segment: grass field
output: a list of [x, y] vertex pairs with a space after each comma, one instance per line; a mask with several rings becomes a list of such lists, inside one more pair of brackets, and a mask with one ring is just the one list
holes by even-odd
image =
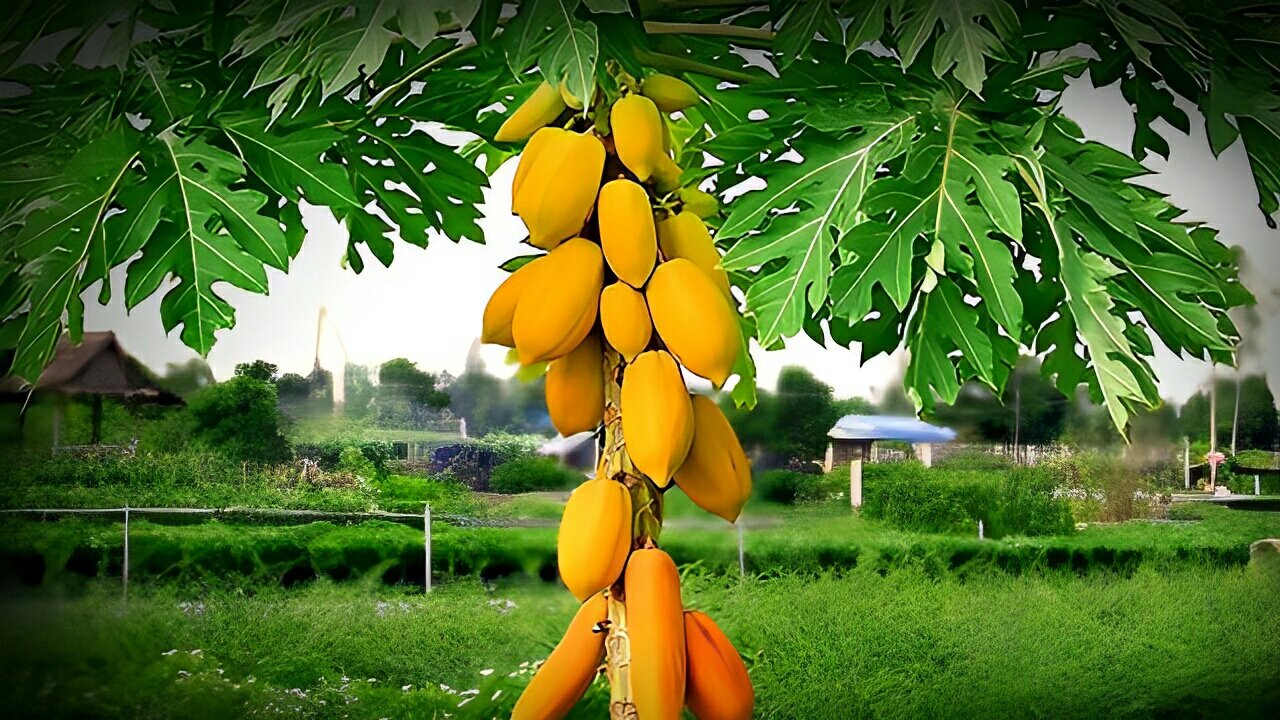
[[[746, 656], [757, 692], [760, 718], [1092, 717], [1265, 717], [1280, 701], [1280, 593], [1247, 568], [1218, 569], [1190, 564], [1163, 572], [1145, 569], [1131, 576], [1057, 573], [938, 579], [910, 570], [741, 579], [686, 571], [684, 601], [713, 615]], [[74, 598], [32, 593], [5, 596], [0, 662], [11, 710], [16, 716], [223, 717], [284, 714], [298, 717], [503, 717], [526, 680], [528, 664], [544, 656], [573, 612], [573, 598], [549, 583], [505, 580], [489, 586], [468, 579], [446, 585], [427, 597], [402, 588], [321, 582], [291, 590], [225, 591], [161, 585], [137, 592], [124, 608], [114, 583], [103, 583]], [[600, 717], [606, 696], [599, 682], [574, 717]]]

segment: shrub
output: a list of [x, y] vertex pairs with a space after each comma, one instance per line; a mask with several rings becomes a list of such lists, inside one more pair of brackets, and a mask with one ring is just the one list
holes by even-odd
[[935, 469], [977, 470], [996, 471], [1012, 469], [1015, 465], [1009, 456], [981, 450], [974, 448], [964, 448], [948, 455], [934, 463]]
[[281, 432], [283, 417], [279, 411], [275, 386], [249, 377], [239, 376], [225, 382], [205, 388], [193, 396], [188, 407], [194, 422], [194, 438], [211, 449], [238, 460], [263, 463], [283, 462], [290, 458], [289, 442]]
[[368, 480], [377, 477], [378, 473], [376, 466], [369, 458], [365, 456], [359, 447], [353, 446], [348, 446], [341, 451], [337, 468], [340, 473], [345, 473]]
[[1151, 483], [1137, 465], [1102, 453], [1084, 452], [1053, 457], [1041, 466], [1055, 479], [1060, 495], [1069, 500], [1075, 520], [1083, 522], [1104, 521], [1115, 522], [1150, 516], [1158, 507]]
[[504, 462], [532, 456], [545, 441], [541, 436], [530, 434], [520, 434], [503, 431], [491, 431], [474, 440], [474, 444], [482, 448], [493, 452]]
[[344, 451], [350, 448], [356, 448], [373, 466], [379, 478], [386, 474], [389, 463], [395, 459], [394, 447], [391, 442], [378, 440], [355, 441], [347, 440], [330, 440], [332, 441], [299, 443], [294, 446], [296, 457], [314, 460], [325, 472], [338, 470]]
[[1074, 526], [1068, 502], [1054, 495], [1055, 479], [1048, 473], [1037, 469], [1019, 468], [999, 473], [926, 468], [917, 461], [868, 465], [864, 467], [863, 513], [868, 517], [881, 520], [894, 527], [912, 531], [974, 533], [979, 519], [983, 522], [987, 536], [1069, 534]]
[[755, 475], [753, 479], [753, 488], [755, 493], [760, 499], [770, 502], [785, 504], [792, 504], [796, 502], [800, 485], [809, 477], [804, 474], [790, 470], [768, 470]]
[[581, 482], [582, 478], [581, 474], [565, 466], [553, 458], [542, 456], [534, 456], [509, 461], [497, 466], [493, 471], [489, 479], [489, 487], [492, 492], [508, 494], [563, 489], [569, 488]]

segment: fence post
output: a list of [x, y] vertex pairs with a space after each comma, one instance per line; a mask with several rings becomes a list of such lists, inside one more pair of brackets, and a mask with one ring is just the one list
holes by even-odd
[[432, 570], [431, 555], [431, 516], [429, 502], [424, 505], [423, 517], [424, 527], [424, 593], [430, 593], [432, 589], [431, 568]]
[[984, 537], [984, 523], [980, 518], [978, 521], [978, 539], [983, 541]]
[[744, 530], [739, 517], [739, 522], [734, 522], [737, 528], [738, 550], [740, 574], [741, 576], [745, 576], [744, 543]]
[[1260, 475], [1255, 473], [1254, 478], [1254, 495], [1256, 496], [1260, 495]]
[[1186, 490], [1190, 490], [1191, 486], [1191, 475], [1189, 459], [1189, 438], [1184, 438], [1184, 486]]
[[127, 503], [124, 510], [123, 545], [123, 594], [124, 602], [127, 603], [128, 597], [129, 569], [129, 528], [130, 510]]

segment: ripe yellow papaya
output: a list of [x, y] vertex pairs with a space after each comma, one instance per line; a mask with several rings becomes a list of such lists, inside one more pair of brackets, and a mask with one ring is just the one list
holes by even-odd
[[525, 222], [530, 234], [530, 244], [549, 250], [580, 231], [593, 208], [603, 171], [605, 152], [600, 139], [589, 133], [578, 133], [552, 128], [543, 128], [529, 141], [534, 151], [521, 158], [513, 186], [512, 210]]
[[664, 153], [659, 155], [654, 162], [653, 177], [656, 190], [664, 193], [676, 190], [680, 184], [680, 179], [683, 169], [672, 159]]
[[645, 720], [679, 720], [685, 700], [686, 655], [683, 614], [678, 571], [670, 557], [662, 550], [651, 548], [634, 551], [627, 564], [625, 576], [625, 602], [631, 655], [630, 672], [630, 687], [638, 715]]
[[657, 227], [660, 247], [665, 259], [683, 258], [692, 262], [707, 274], [730, 302], [736, 306], [733, 300], [727, 275], [719, 265], [720, 256], [706, 226], [696, 214], [687, 209], [677, 214], [669, 216], [658, 222]]
[[540, 258], [529, 262], [510, 274], [493, 293], [484, 310], [482, 321], [481, 342], [497, 344], [507, 347], [515, 347], [511, 328], [512, 322], [518, 302], [534, 272], [533, 267]]
[[586, 601], [577, 612], [562, 639], [539, 668], [518, 700], [512, 712], [512, 720], [557, 720], [564, 717], [582, 696], [596, 676], [605, 654], [605, 633], [596, 631], [597, 625], [607, 619], [607, 599], [602, 595], [595, 595]]
[[675, 482], [698, 506], [731, 522], [735, 522], [751, 493], [751, 476], [749, 462], [734, 431], [716, 403], [703, 395], [693, 395], [692, 402], [694, 417], [694, 436], [690, 450], [684, 462], [675, 473]]
[[608, 182], [600, 190], [597, 207], [600, 239], [606, 261], [615, 274], [622, 280], [633, 287], [642, 287], [652, 271], [656, 260], [657, 246], [655, 225], [648, 195], [643, 187], [628, 180], [621, 179]]
[[690, 186], [680, 189], [678, 196], [682, 203], [684, 210], [692, 213], [702, 219], [714, 216], [719, 212], [719, 202], [714, 196], [694, 187]]
[[660, 350], [640, 353], [624, 370], [621, 392], [622, 429], [628, 452], [635, 466], [660, 487], [668, 486], [674, 472], [684, 461], [692, 441], [694, 427], [692, 405], [678, 365], [669, 353]]
[[698, 720], [750, 720], [754, 705], [754, 693], [748, 673], [736, 649], [710, 617], [699, 611], [687, 611], [684, 615], [687, 673], [685, 702]]
[[602, 420], [605, 401], [604, 388], [603, 356], [599, 336], [590, 333], [573, 351], [551, 363], [548, 369], [545, 382], [545, 395], [548, 411], [553, 425], [561, 435], [567, 437], [574, 434], [596, 429]]
[[648, 346], [652, 332], [652, 324], [643, 294], [621, 282], [610, 284], [602, 291], [600, 299], [600, 318], [605, 337], [609, 344], [620, 353], [627, 362], [631, 361]]
[[519, 142], [527, 139], [537, 131], [556, 119], [567, 108], [559, 91], [544, 80], [534, 91], [506, 120], [500, 127], [494, 137], [496, 142]]
[[644, 96], [652, 100], [660, 111], [668, 113], [677, 112], [697, 104], [700, 100], [698, 93], [693, 87], [683, 81], [671, 76], [663, 74], [653, 74], [642, 81], [641, 92]]
[[511, 328], [514, 342], [522, 366], [562, 357], [578, 346], [588, 334], [595, 322], [603, 276], [603, 259], [599, 246], [586, 239], [576, 238], [559, 246], [539, 260], [516, 308]]
[[611, 109], [610, 120], [616, 153], [620, 161], [642, 182], [648, 181], [653, 175], [661, 158], [667, 157], [663, 151], [662, 130], [662, 120], [653, 101], [641, 95], [632, 94], [616, 101]]
[[588, 480], [574, 490], [565, 506], [558, 534], [557, 554], [560, 576], [571, 592], [581, 600], [613, 584], [622, 574], [632, 542], [632, 507], [630, 493], [622, 483], [598, 475], [596, 479]]
[[[658, 265], [646, 289], [646, 298], [654, 324], [660, 338], [685, 368], [720, 387], [731, 373], [739, 352], [741, 336], [735, 311], [709, 277], [690, 260], [676, 258]], [[524, 306], [523, 301], [517, 311], [517, 323]]]

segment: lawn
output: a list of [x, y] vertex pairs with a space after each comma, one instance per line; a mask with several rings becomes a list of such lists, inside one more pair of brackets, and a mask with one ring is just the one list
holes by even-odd
[[[711, 612], [746, 656], [758, 696], [757, 714], [766, 718], [907, 717], [1263, 717], [1280, 702], [1280, 593], [1246, 568], [1221, 569], [1192, 563], [1160, 572], [1145, 568], [1130, 576], [1052, 572], [935, 579], [916, 569], [745, 578], [686, 571], [685, 604]], [[12, 712], [19, 716], [164, 717], [274, 715], [339, 718], [504, 716], [526, 679], [528, 663], [545, 656], [574, 610], [572, 597], [548, 583], [514, 579], [485, 585], [473, 579], [447, 584], [427, 597], [403, 587], [321, 581], [289, 590], [265, 586], [248, 592], [162, 584], [137, 591], [123, 607], [115, 583], [103, 581], [72, 597], [35, 591], [4, 596], [0, 660]], [[599, 682], [575, 717], [600, 717], [606, 694]]]

